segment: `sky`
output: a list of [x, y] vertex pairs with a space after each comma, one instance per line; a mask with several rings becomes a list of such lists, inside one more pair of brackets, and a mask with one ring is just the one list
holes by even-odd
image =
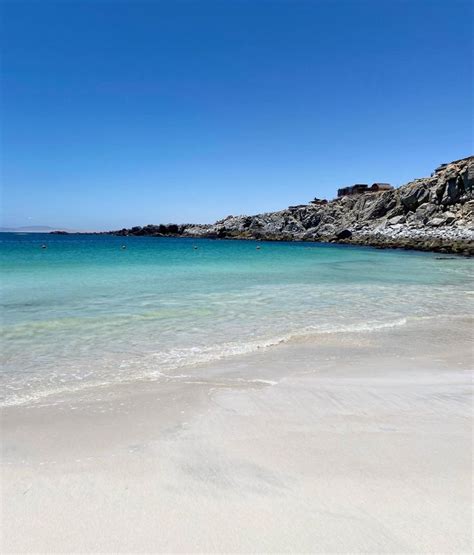
[[82, 230], [105, 230], [152, 223], [211, 222], [231, 214], [253, 214], [308, 202], [314, 197], [333, 198], [339, 186], [380, 181], [400, 185], [416, 177], [428, 176], [437, 165], [473, 154], [472, 3], [464, 0], [268, 1], [86, 1], [30, 1], [2, 2], [1, 176], [3, 226], [47, 225]]

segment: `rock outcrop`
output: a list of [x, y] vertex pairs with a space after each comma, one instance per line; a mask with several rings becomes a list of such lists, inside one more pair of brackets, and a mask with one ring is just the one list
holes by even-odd
[[474, 157], [469, 157], [438, 167], [430, 177], [415, 180], [397, 189], [342, 197], [326, 203], [312, 203], [290, 207], [281, 211], [248, 216], [229, 216], [210, 225], [195, 225], [191, 224], [139, 227], [112, 233], [123, 235], [173, 235], [178, 236], [296, 241], [318, 241], [359, 244], [390, 248], [403, 248], [467, 254], [474, 255]]

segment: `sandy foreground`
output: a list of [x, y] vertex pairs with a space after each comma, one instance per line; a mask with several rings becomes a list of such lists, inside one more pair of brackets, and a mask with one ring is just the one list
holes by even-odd
[[253, 354], [183, 371], [160, 382], [132, 384], [44, 401], [42, 405], [4, 409], [2, 416], [2, 552], [158, 552], [471, 553], [472, 548], [472, 407], [471, 402], [472, 322], [460, 319], [447, 322], [417, 321], [398, 328], [353, 334], [328, 334], [284, 344]]

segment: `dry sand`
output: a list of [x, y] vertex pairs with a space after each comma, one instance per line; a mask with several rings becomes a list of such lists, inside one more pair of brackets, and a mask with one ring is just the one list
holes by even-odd
[[2, 420], [2, 549], [4, 553], [43, 552], [162, 552], [467, 553], [472, 552], [472, 487], [471, 322], [456, 320], [440, 323], [424, 321], [393, 329], [369, 333], [325, 335], [195, 369], [161, 383], [145, 383], [91, 391], [87, 395], [48, 399], [44, 404], [4, 409]]

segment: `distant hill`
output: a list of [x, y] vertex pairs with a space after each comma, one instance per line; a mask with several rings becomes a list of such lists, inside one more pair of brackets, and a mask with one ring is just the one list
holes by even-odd
[[57, 230], [71, 232], [75, 231], [60, 227], [43, 226], [39, 225], [35, 225], [33, 226], [9, 227], [0, 227], [0, 232], [13, 232], [36, 233], [48, 233], [52, 231], [59, 231]]

